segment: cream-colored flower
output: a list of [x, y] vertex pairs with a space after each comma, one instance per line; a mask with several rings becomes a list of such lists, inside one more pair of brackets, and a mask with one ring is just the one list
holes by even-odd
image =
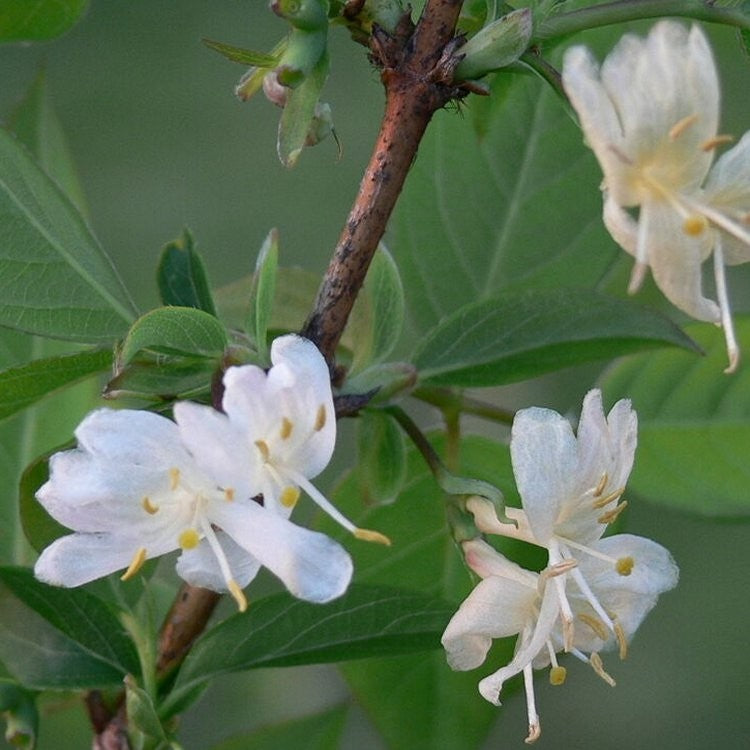
[[[563, 85], [577, 113], [588, 145], [593, 149], [604, 174], [604, 222], [614, 239], [636, 259], [628, 291], [637, 292], [649, 266], [658, 286], [672, 303], [693, 317], [723, 325], [729, 358], [728, 373], [736, 368], [739, 358], [725, 281], [725, 265], [750, 261], [750, 133], [711, 167], [716, 149], [732, 138], [718, 134], [719, 86], [714, 60], [706, 38], [698, 26], [688, 29], [676, 22], [663, 21], [655, 25], [646, 39], [627, 33], [599, 67], [587, 48], [577, 45], [566, 52], [563, 68]], [[703, 296], [701, 264], [713, 253], [716, 302]], [[637, 218], [625, 209], [638, 208]]]

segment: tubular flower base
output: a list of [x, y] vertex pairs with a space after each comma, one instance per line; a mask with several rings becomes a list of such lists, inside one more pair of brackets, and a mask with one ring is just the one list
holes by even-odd
[[624, 659], [630, 639], [661, 593], [676, 586], [679, 571], [667, 550], [651, 540], [623, 533], [602, 539], [604, 530], [626, 506], [619, 501], [632, 466], [636, 440], [636, 416], [627, 401], [619, 401], [605, 419], [599, 390], [592, 390], [584, 400], [577, 439], [566, 419], [551, 410], [533, 408], [519, 411], [514, 422], [511, 441], [513, 468], [524, 510], [508, 509], [517, 526], [500, 524], [489, 501], [473, 497], [468, 503], [480, 531], [513, 537], [548, 548], [549, 565], [540, 575], [521, 569], [480, 539], [463, 543], [467, 564], [483, 579], [461, 606], [442, 636], [450, 665], [455, 669], [471, 669], [483, 663], [492, 639], [519, 634], [513, 661], [478, 684], [484, 698], [499, 705], [499, 695], [505, 680], [523, 671], [529, 718], [529, 742], [537, 738], [540, 730], [533, 689], [532, 670], [551, 665], [550, 680], [555, 685], [565, 681], [565, 670], [557, 662], [556, 654], [565, 650], [588, 664], [611, 686], [615, 682], [604, 669], [599, 652], [615, 648]]
[[[687, 28], [673, 21], [661, 21], [645, 39], [626, 34], [599, 68], [587, 48], [579, 46], [569, 49], [564, 57], [563, 84], [580, 121], [587, 142], [594, 152], [604, 173], [604, 222], [615, 241], [636, 259], [628, 291], [637, 292], [649, 266], [657, 285], [671, 302], [694, 318], [718, 323], [724, 328], [729, 360], [728, 373], [736, 369], [740, 353], [734, 334], [725, 278], [725, 265], [750, 261], [750, 132], [711, 167], [715, 151], [734, 138], [718, 133], [719, 87], [715, 63], [707, 41], [699, 27]], [[701, 265], [713, 253], [717, 302], [706, 298], [702, 293]], [[639, 207], [637, 219], [624, 209]]]
[[255, 366], [231, 367], [225, 375], [224, 414], [205, 406], [183, 402], [174, 406], [175, 421], [144, 411], [102, 409], [89, 414], [76, 430], [78, 448], [52, 456], [49, 479], [36, 496], [54, 518], [76, 532], [57, 540], [44, 550], [35, 566], [36, 577], [53, 585], [76, 586], [126, 567], [123, 579], [133, 576], [145, 560], [180, 548], [176, 572], [190, 584], [220, 591], [229, 590], [242, 610], [247, 606], [242, 590], [264, 565], [280, 578], [295, 597], [322, 603], [343, 594], [352, 576], [352, 562], [344, 548], [326, 536], [297, 526], [288, 520], [302, 489], [351, 531], [367, 537], [340, 514], [309, 482], [330, 461], [337, 433], [327, 366], [313, 343], [291, 334], [275, 340], [270, 351], [273, 365], [267, 373]]

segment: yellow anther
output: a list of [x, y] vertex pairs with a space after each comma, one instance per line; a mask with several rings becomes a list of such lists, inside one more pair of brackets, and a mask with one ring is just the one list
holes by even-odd
[[598, 509], [604, 507], [614, 501], [619, 500], [619, 499], [623, 493], [625, 488], [623, 487], [595, 500], [593, 503], [593, 507]]
[[234, 500], [235, 494], [235, 489], [233, 488], [225, 488], [224, 491], [225, 499], [230, 502]]
[[121, 577], [122, 582], [128, 580], [135, 576], [141, 568], [146, 560], [147, 555], [147, 551], [145, 547], [142, 547], [138, 549], [133, 557], [129, 566], [125, 572]]
[[286, 440], [291, 436], [293, 429], [293, 424], [288, 418], [284, 417], [282, 420], [282, 424], [280, 434], [281, 439]]
[[698, 215], [693, 215], [685, 219], [682, 227], [685, 234], [692, 237], [700, 236], [708, 227], [708, 221], [704, 216]]
[[282, 505], [289, 508], [293, 508], [296, 504], [300, 496], [300, 491], [297, 487], [290, 485], [283, 489], [280, 496], [280, 501]]
[[188, 528], [183, 531], [179, 534], [178, 541], [179, 546], [184, 550], [188, 550], [196, 548], [200, 542], [200, 536], [196, 529]]
[[604, 622], [595, 616], [584, 613], [579, 613], [578, 617], [581, 621], [588, 625], [600, 639], [606, 641], [608, 637], [608, 632]]
[[699, 115], [694, 113], [683, 118], [676, 123], [669, 131], [668, 136], [670, 140], [675, 140], [699, 119]]
[[226, 584], [230, 593], [235, 600], [237, 604], [239, 611], [242, 612], [246, 611], [248, 604], [247, 600], [242, 590], [237, 582], [232, 579]]
[[616, 687], [616, 682], [604, 669], [602, 659], [597, 652], [592, 652], [589, 659], [590, 664], [598, 676], [600, 677], [612, 687]]
[[727, 134], [720, 134], [703, 142], [700, 147], [704, 151], [709, 151], [714, 149], [718, 146], [733, 142], [735, 138], [731, 135]]
[[169, 469], [170, 487], [172, 491], [176, 490], [179, 484], [180, 476], [180, 470], [175, 467]]
[[599, 482], [594, 491], [593, 495], [597, 498], [601, 496], [608, 481], [608, 476], [607, 472], [604, 472]]
[[620, 624], [615, 619], [613, 623], [615, 635], [619, 646], [619, 656], [622, 661], [627, 657], [628, 649], [628, 644], [624, 630]]
[[525, 744], [531, 744], [537, 741], [541, 735], [541, 731], [539, 723], [529, 725], [527, 738], [524, 739]]
[[159, 508], [158, 506], [152, 503], [149, 497], [145, 496], [142, 501], [142, 506], [148, 514], [152, 515], [158, 512]]
[[386, 536], [374, 530], [356, 528], [353, 532], [355, 538], [366, 541], [381, 544], [387, 546], [391, 546], [391, 540]]
[[254, 442], [260, 452], [264, 462], [268, 462], [270, 458], [270, 451], [268, 446], [266, 442], [262, 440], [258, 440]]
[[597, 521], [602, 524], [609, 524], [613, 523], [628, 505], [628, 501], [624, 501], [614, 508], [598, 517]]
[[314, 428], [315, 432], [322, 430], [326, 423], [326, 419], [327, 417], [325, 405], [321, 404], [318, 408], [315, 421]]
[[632, 556], [628, 556], [617, 559], [615, 566], [616, 571], [620, 576], [626, 577], [630, 575], [634, 566], [635, 562]]
[[559, 666], [560, 665], [550, 668], [549, 679], [551, 685], [556, 686], [562, 685], [565, 682], [567, 673], [565, 667]]

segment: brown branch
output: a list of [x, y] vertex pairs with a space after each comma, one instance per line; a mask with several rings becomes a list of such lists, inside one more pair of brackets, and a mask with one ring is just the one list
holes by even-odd
[[316, 343], [333, 369], [335, 351], [370, 264], [417, 152], [420, 141], [433, 114], [450, 100], [462, 96], [464, 92], [452, 85], [452, 72], [459, 60], [453, 56], [455, 26], [461, 6], [461, 0], [429, 0], [415, 29], [407, 15], [392, 36], [376, 28], [373, 32], [371, 46], [374, 61], [383, 68], [381, 77], [386, 90], [385, 113], [373, 153], [361, 183], [360, 188], [318, 293], [314, 308], [301, 333]]

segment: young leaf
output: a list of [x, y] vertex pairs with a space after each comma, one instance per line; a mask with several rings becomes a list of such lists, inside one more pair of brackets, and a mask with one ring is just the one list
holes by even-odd
[[251, 733], [229, 739], [211, 748], [211, 750], [277, 750], [281, 748], [305, 748], [305, 750], [326, 750], [339, 747], [348, 709], [347, 705], [341, 705], [317, 714], [288, 720], [280, 724], [263, 727]]
[[[724, 340], [720, 330], [706, 324], [691, 324], [685, 329], [706, 350], [706, 357], [698, 359], [685, 352], [667, 351], [641, 355], [624, 360], [607, 373], [602, 384], [609, 399], [627, 397], [631, 399], [639, 420], [638, 445], [634, 467], [628, 485], [628, 490], [649, 500], [681, 511], [713, 517], [750, 517], [750, 466], [747, 459], [750, 454], [750, 369], [745, 365], [733, 376], [722, 375], [726, 356]], [[750, 318], [735, 318], [735, 327], [744, 352], [750, 350]]]
[[129, 331], [124, 341], [118, 357], [119, 366], [129, 363], [139, 352], [146, 351], [182, 355], [195, 355], [211, 358], [217, 358], [221, 356], [228, 342], [226, 330], [216, 317], [206, 312], [190, 307], [162, 307], [151, 311], [139, 318]]
[[694, 343], [666, 317], [628, 301], [612, 298], [590, 290], [557, 290], [510, 292], [496, 298], [468, 304], [446, 318], [427, 335], [415, 355], [414, 362], [420, 372], [420, 381], [429, 385], [492, 386], [515, 382], [580, 363], [609, 358], [641, 350], [672, 345], [698, 351]]
[[277, 148], [279, 159], [284, 166], [291, 168], [296, 164], [308, 137], [320, 95], [328, 75], [329, 63], [328, 54], [323, 53], [313, 69], [296, 88], [290, 90], [279, 124]]
[[404, 290], [396, 264], [386, 247], [381, 242], [373, 259], [367, 274], [363, 289], [357, 300], [350, 325], [350, 333], [354, 344], [353, 359], [350, 373], [357, 373], [371, 364], [383, 361], [391, 352], [398, 342], [403, 326], [405, 311]]
[[379, 503], [387, 503], [395, 500], [403, 486], [406, 476], [406, 448], [402, 430], [391, 416], [381, 411], [373, 410], [365, 410], [360, 415], [357, 421], [358, 465], [362, 491], [365, 499]]
[[134, 648], [116, 616], [105, 603], [82, 589], [65, 589], [52, 587], [37, 581], [30, 570], [10, 567], [0, 567], [0, 658], [17, 679], [27, 686], [36, 689], [55, 689], [88, 688], [121, 682], [124, 674], [138, 671], [138, 659]]
[[163, 707], [163, 715], [167, 716], [180, 705], [182, 698], [204, 682], [218, 675], [254, 668], [330, 662], [386, 654], [396, 654], [438, 648], [440, 634], [447, 623], [451, 608], [439, 599], [419, 593], [380, 586], [353, 585], [342, 597], [326, 605], [311, 604], [283, 594], [273, 595], [258, 601], [245, 613], [232, 616], [209, 631], [196, 643], [182, 666], [174, 688]]
[[169, 742], [151, 698], [146, 691], [138, 686], [132, 675], [127, 675], [124, 681], [126, 688], [126, 703], [127, 715], [133, 729], [140, 731], [148, 738], [161, 742]]
[[36, 41], [54, 38], [64, 33], [78, 21], [88, 5], [88, 0], [36, 0], [32, 4], [26, 0], [4, 0], [0, 13], [0, 42]]
[[238, 47], [204, 37], [202, 41], [206, 46], [221, 54], [229, 60], [246, 65], [264, 68], [271, 68], [275, 66], [279, 58], [279, 55], [265, 53]]
[[108, 370], [112, 364], [112, 350], [95, 350], [37, 360], [24, 365], [0, 371], [0, 420], [25, 408], [53, 391], [78, 381], [90, 375]]
[[111, 340], [122, 333], [134, 316], [134, 306], [112, 264], [91, 234], [82, 218], [53, 181], [42, 172], [25, 151], [7, 132], [0, 130], [0, 224], [3, 228], [3, 241], [0, 245], [0, 324], [31, 333], [89, 343]]
[[254, 338], [259, 358], [264, 362], [268, 361], [268, 349], [267, 334], [274, 302], [278, 267], [279, 244], [278, 239], [278, 230], [272, 229], [267, 236], [258, 255], [250, 298], [250, 305], [246, 329]]
[[209, 391], [212, 380], [217, 370], [217, 361], [203, 357], [175, 357], [166, 358], [158, 356], [152, 357], [137, 357], [108, 382], [103, 392], [105, 398], [115, 399], [128, 396], [154, 401], [171, 401], [177, 398], [197, 398]]
[[157, 281], [162, 303], [167, 306], [176, 306], [197, 308], [215, 316], [216, 312], [203, 263], [196, 249], [190, 230], [184, 229], [181, 237], [165, 246], [162, 253], [157, 271]]

